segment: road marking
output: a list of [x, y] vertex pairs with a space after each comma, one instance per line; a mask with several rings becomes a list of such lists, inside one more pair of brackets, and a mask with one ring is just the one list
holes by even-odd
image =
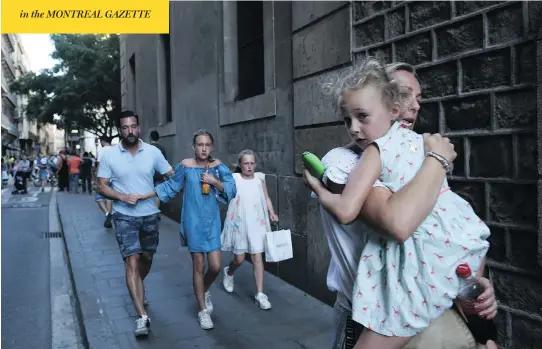
[[[37, 196], [38, 197], [41, 192], [41, 188], [29, 188], [27, 194], [11, 194], [12, 188], [5, 188], [1, 190], [2, 198], [2, 202], [5, 203], [11, 199], [18, 198], [23, 198], [19, 201], [23, 202], [34, 201], [38, 200]], [[57, 187], [51, 188], [53, 187], [44, 187], [44, 193], [57, 192], [58, 188]], [[32, 198], [30, 200], [27, 198]], [[18, 201], [20, 200], [15, 200]]]
[[[74, 302], [73, 288], [67, 264], [67, 258], [64, 246], [64, 239], [49, 239], [50, 249], [50, 285], [52, 332], [52, 349], [84, 349], [80, 335], [79, 323], [77, 319], [75, 307], [73, 306]], [[57, 232], [61, 231], [61, 226], [59, 216], [55, 190], [50, 200], [49, 211], [49, 232]]]
[[23, 197], [19, 200], [15, 200], [17, 201], [25, 203], [26, 202], [34, 202], [39, 200], [40, 199], [35, 196], [31, 196], [33, 197]]

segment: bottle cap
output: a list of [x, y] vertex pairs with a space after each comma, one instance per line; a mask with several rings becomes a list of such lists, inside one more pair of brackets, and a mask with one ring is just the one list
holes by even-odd
[[471, 276], [472, 272], [470, 266], [466, 263], [465, 263], [458, 265], [458, 267], [456, 268], [456, 272], [459, 277], [465, 279]]

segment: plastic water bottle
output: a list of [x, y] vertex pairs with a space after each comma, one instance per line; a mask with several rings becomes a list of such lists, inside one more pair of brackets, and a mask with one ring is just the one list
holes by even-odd
[[304, 164], [308, 169], [312, 176], [313, 176], [321, 180], [322, 179], [325, 172], [325, 166], [317, 156], [307, 151], [305, 151], [302, 155], [302, 160]]
[[477, 302], [479, 296], [484, 292], [484, 288], [474, 276], [469, 265], [465, 263], [460, 265], [456, 268], [456, 272], [460, 279], [460, 285], [459, 289], [458, 298], [459, 298], [466, 302]]
[[[202, 182], [202, 186], [201, 191], [203, 195], [209, 195], [211, 190], [210, 185], [207, 183]], [[207, 174], [209, 170], [209, 168], [210, 167], [206, 166], [204, 171], [202, 175], [202, 179], [203, 178], [203, 174]]]

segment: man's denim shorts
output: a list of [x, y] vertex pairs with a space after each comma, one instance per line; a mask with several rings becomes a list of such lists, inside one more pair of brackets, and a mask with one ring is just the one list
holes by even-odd
[[124, 259], [130, 256], [142, 253], [155, 254], [159, 241], [159, 231], [160, 213], [147, 216], [138, 217], [125, 215], [118, 212], [113, 213], [113, 221], [117, 240], [121, 254]]
[[48, 173], [47, 169], [40, 169], [39, 172], [39, 177], [40, 181], [43, 181], [47, 179]]
[[[106, 198], [97, 192], [96, 191], [95, 200], [96, 202], [104, 200], [111, 200], [107, 198]], [[112, 187], [112, 183], [110, 180], [109, 185], [111, 187]]]

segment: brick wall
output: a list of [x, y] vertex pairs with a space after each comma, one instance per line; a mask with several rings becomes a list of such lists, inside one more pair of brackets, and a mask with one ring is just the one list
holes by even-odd
[[455, 143], [458, 154], [453, 175], [449, 178], [452, 188], [470, 202], [479, 216], [490, 226], [492, 233], [491, 248], [489, 252], [490, 275], [495, 285], [501, 309], [498, 319], [500, 339], [503, 346], [513, 348], [536, 348], [542, 340], [542, 270], [539, 266], [541, 240], [537, 218], [537, 181], [539, 177], [537, 147], [537, 37], [540, 21], [540, 4], [533, 2], [486, 2], [479, 1], [429, 2], [354, 2], [352, 12], [352, 40], [354, 59], [369, 54], [383, 57], [388, 60], [403, 61], [416, 65], [424, 95], [417, 132], [439, 132], [449, 137]]

